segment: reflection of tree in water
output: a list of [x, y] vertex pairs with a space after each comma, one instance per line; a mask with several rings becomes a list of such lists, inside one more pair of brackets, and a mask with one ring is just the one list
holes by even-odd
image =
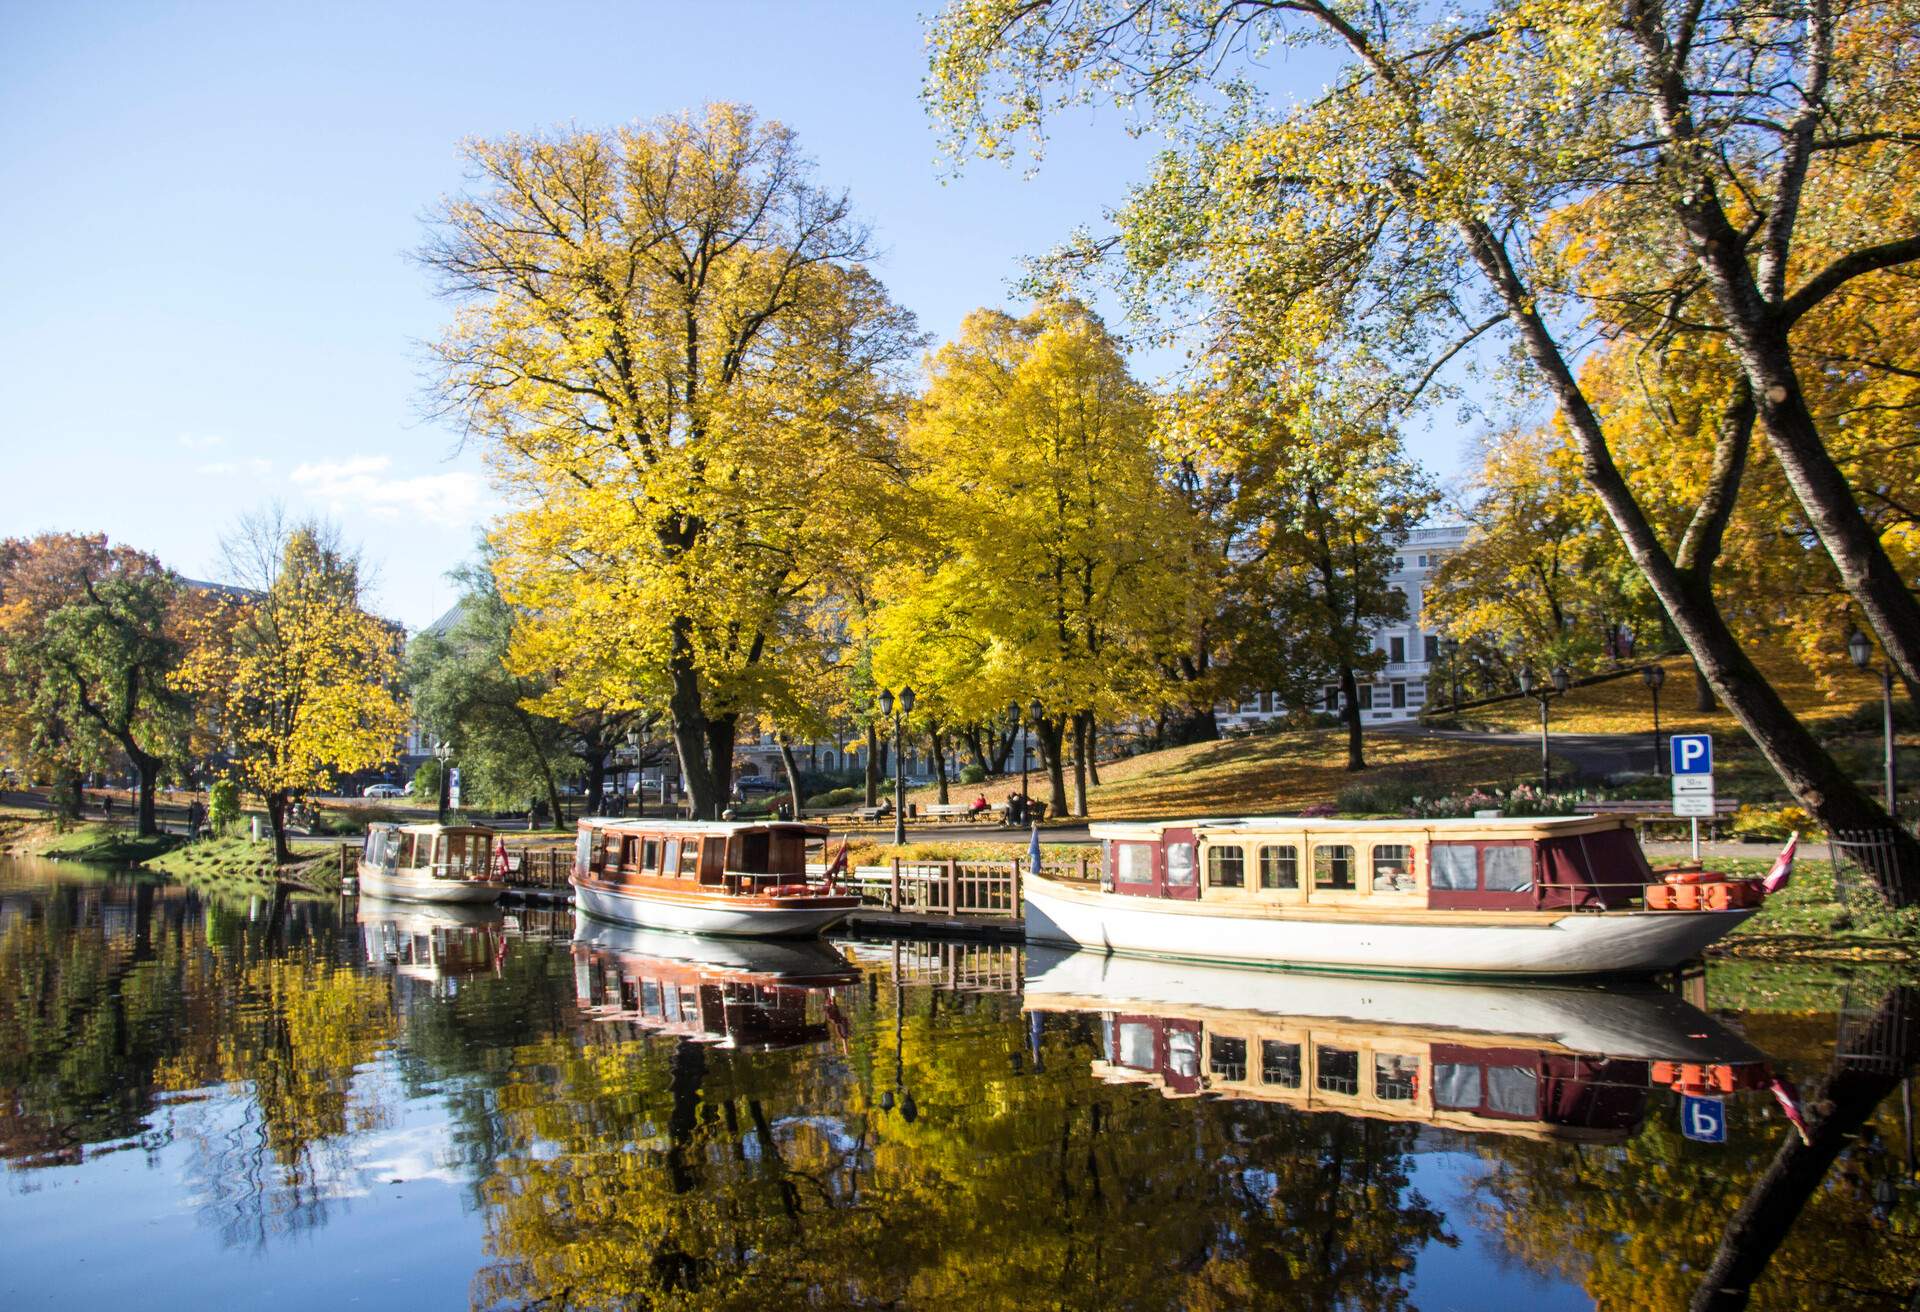
[[714, 1050], [596, 1027], [581, 1044], [558, 1040], [523, 1049], [499, 1099], [505, 1137], [513, 1146], [487, 1184], [489, 1248], [498, 1261], [475, 1279], [475, 1302], [500, 1307], [879, 1305], [1230, 1307], [1277, 1301], [1293, 1307], [1406, 1307], [1406, 1277], [1424, 1244], [1453, 1241], [1408, 1178], [1416, 1127], [1311, 1114], [1266, 1104], [1179, 1100], [1091, 1081], [1092, 1029], [1072, 1022], [1048, 1026], [1038, 1069], [1023, 1050], [1025, 1027], [1014, 999], [916, 992], [899, 1034], [898, 1064], [917, 1111], [910, 1123], [893, 1093], [896, 1052], [890, 993], [864, 999], [843, 1058]]
[[1580, 1282], [1601, 1308], [1766, 1308], [1828, 1312], [1841, 1307], [1908, 1308], [1920, 1286], [1920, 1255], [1912, 1243], [1920, 1218], [1910, 1191], [1891, 1186], [1910, 1175], [1896, 1144], [1902, 1132], [1898, 1102], [1889, 1102], [1920, 1056], [1920, 991], [1895, 987], [1861, 1023], [1842, 1030], [1839, 1054], [1819, 1084], [1805, 1091], [1808, 1140], [1786, 1126], [1764, 1097], [1728, 1100], [1729, 1138], [1725, 1146], [1688, 1145], [1670, 1115], [1651, 1117], [1631, 1143], [1602, 1148], [1500, 1141], [1481, 1145], [1495, 1169], [1480, 1183], [1479, 1221], [1530, 1267]]

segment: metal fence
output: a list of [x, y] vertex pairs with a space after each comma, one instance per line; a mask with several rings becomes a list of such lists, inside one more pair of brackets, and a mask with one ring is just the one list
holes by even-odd
[[1829, 833], [1828, 844], [1837, 900], [1848, 907], [1861, 903], [1905, 905], [1898, 894], [1889, 899], [1886, 890], [1897, 890], [1920, 881], [1920, 842], [1913, 829], [1903, 823], [1862, 830], [1837, 830]]

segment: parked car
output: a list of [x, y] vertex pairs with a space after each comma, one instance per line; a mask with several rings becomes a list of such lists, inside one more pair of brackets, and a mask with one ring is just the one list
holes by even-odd
[[363, 797], [371, 799], [386, 799], [399, 798], [406, 795], [406, 790], [400, 786], [388, 783], [380, 783], [367, 786], [363, 792]]

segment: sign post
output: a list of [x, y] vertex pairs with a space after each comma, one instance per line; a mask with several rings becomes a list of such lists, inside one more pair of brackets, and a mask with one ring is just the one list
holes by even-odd
[[1670, 740], [1673, 815], [1690, 819], [1693, 860], [1700, 860], [1699, 819], [1703, 816], [1711, 820], [1715, 813], [1712, 741], [1710, 734], [1673, 735]]
[[460, 770], [457, 766], [451, 768], [449, 772], [449, 785], [448, 792], [450, 809], [457, 811], [461, 808], [461, 779]]

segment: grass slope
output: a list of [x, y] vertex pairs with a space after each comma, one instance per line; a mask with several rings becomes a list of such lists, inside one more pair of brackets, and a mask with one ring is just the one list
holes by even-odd
[[329, 889], [338, 887], [338, 849], [332, 845], [294, 846], [294, 861], [284, 864], [275, 863], [271, 841], [255, 842], [236, 836], [182, 843], [167, 852], [143, 863], [145, 869], [208, 886], [270, 886], [277, 881], [288, 882], [315, 889]]

